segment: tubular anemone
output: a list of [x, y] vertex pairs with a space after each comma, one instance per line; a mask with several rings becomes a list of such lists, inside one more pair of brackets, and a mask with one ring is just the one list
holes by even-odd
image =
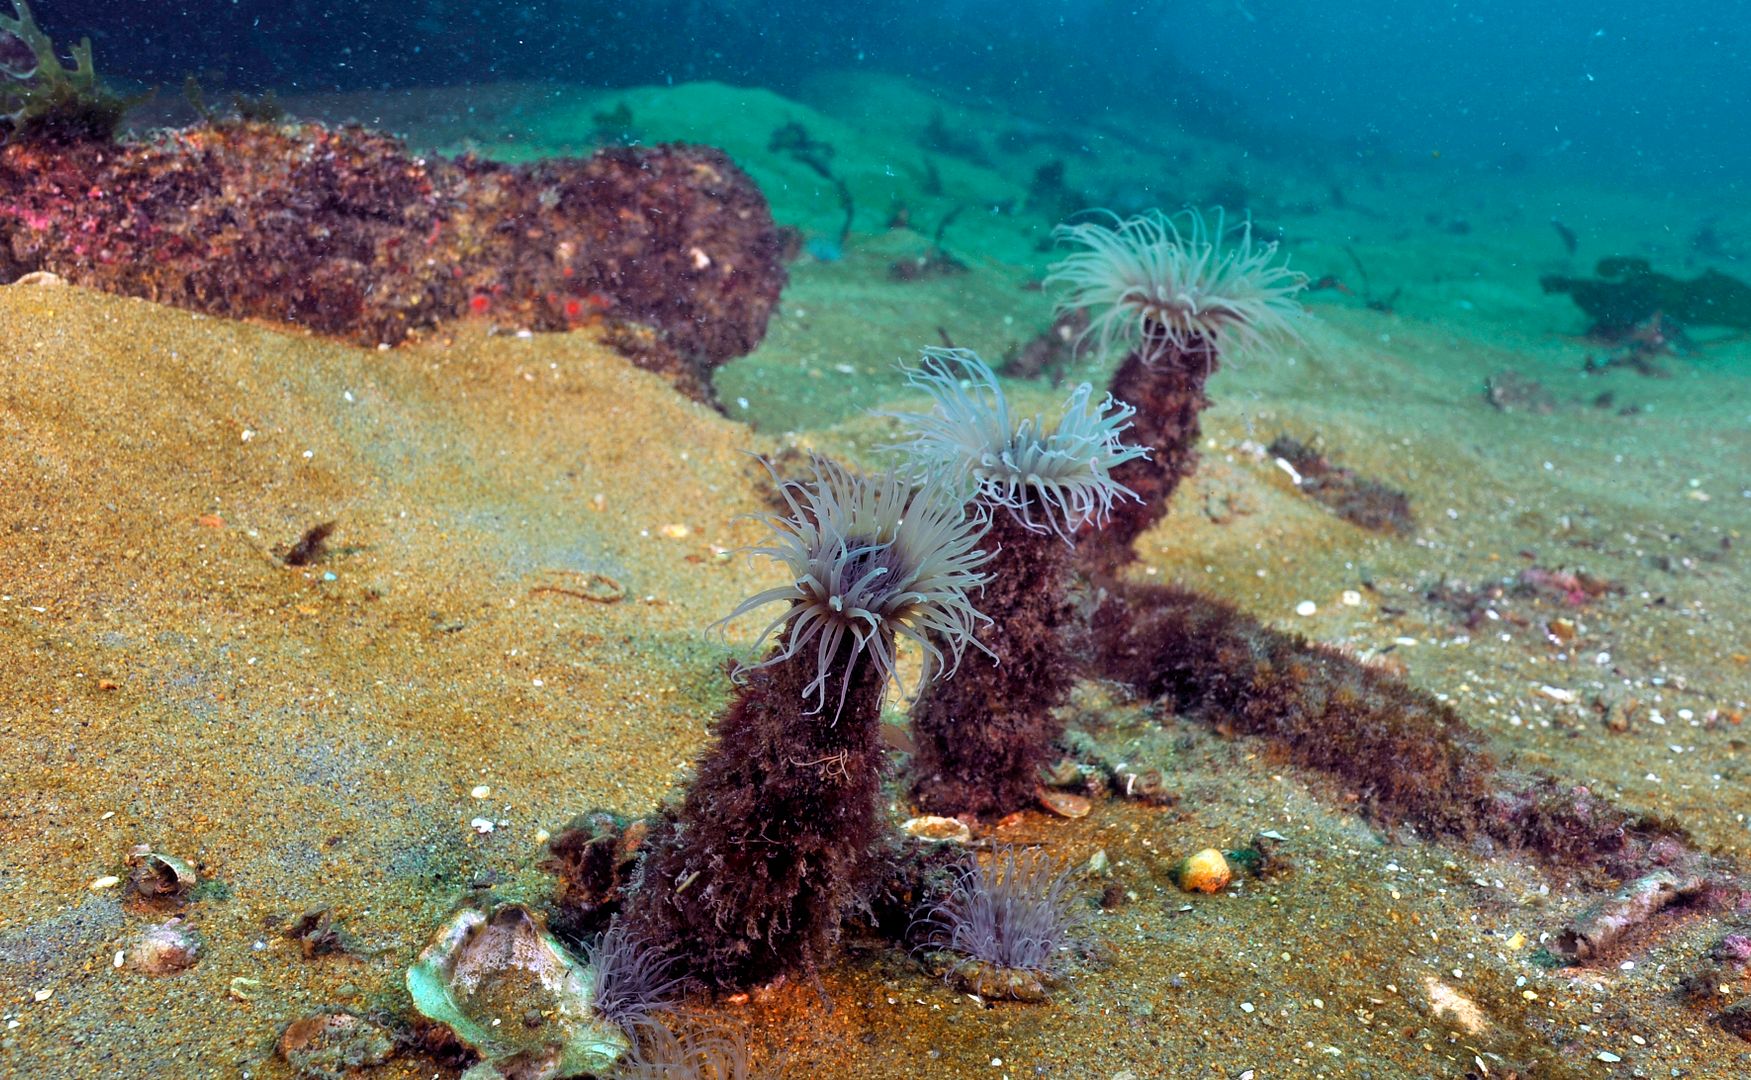
[[[747, 598], [718, 625], [775, 602], [789, 605], [760, 635], [761, 644], [777, 633], [778, 646], [760, 663], [742, 668], [740, 675], [814, 653], [815, 676], [804, 688], [804, 697], [815, 699], [814, 713], [823, 711], [833, 671], [849, 672], [865, 653], [885, 681], [895, 677], [895, 641], [910, 640], [921, 648], [926, 659], [917, 684], [921, 688], [945, 668], [952, 672], [979, 623], [990, 621], [973, 607], [967, 593], [987, 580], [979, 569], [990, 555], [977, 547], [987, 522], [940, 484], [917, 486], [898, 472], [863, 476], [818, 455], [812, 459], [813, 482], [779, 479], [779, 491], [790, 513], [755, 515], [772, 530], [768, 543], [748, 549], [785, 566], [790, 582]], [[843, 707], [849, 676], [842, 678], [838, 700]], [[847, 645], [851, 653], [842, 667], [836, 663]]]
[[587, 960], [595, 975], [592, 1005], [600, 1015], [631, 1033], [640, 1025], [651, 1023], [656, 1014], [674, 1009], [674, 999], [686, 980], [671, 974], [675, 960], [651, 948], [630, 933], [620, 921], [615, 921], [588, 951]]
[[1036, 1000], [1062, 966], [1064, 951], [1079, 942], [1083, 920], [1073, 882], [1074, 868], [1039, 850], [1002, 846], [984, 863], [971, 855], [958, 872], [949, 895], [923, 912], [912, 928], [921, 932], [923, 946], [947, 954], [949, 977], [983, 995]]
[[1016, 420], [994, 373], [973, 350], [926, 348], [919, 366], [907, 370], [908, 384], [931, 395], [937, 407], [930, 413], [889, 413], [917, 433], [915, 440], [903, 447], [926, 475], [956, 478], [972, 486], [972, 495], [993, 507], [1006, 509], [1029, 530], [1055, 533], [1068, 541], [1085, 523], [1103, 524], [1118, 497], [1137, 497], [1110, 475], [1113, 467], [1149, 454], [1147, 449], [1122, 442], [1135, 410], [1109, 395], [1096, 404], [1091, 386], [1084, 382], [1071, 393], [1054, 419], [1039, 414]]
[[1307, 277], [1276, 261], [1276, 243], [1255, 243], [1250, 219], [1230, 229], [1220, 207], [1213, 226], [1196, 210], [1170, 216], [1154, 210], [1125, 220], [1107, 211], [1096, 211], [1108, 219], [1060, 225], [1053, 232], [1059, 243], [1077, 248], [1052, 266], [1045, 283], [1061, 290], [1059, 312], [1086, 308], [1092, 318], [1083, 338], [1093, 338], [1102, 354], [1137, 350], [1149, 362], [1170, 349], [1186, 351], [1202, 338], [1224, 353], [1236, 346], [1251, 346], [1273, 337], [1295, 337], [1294, 322], [1302, 313], [1292, 298], [1305, 286]]

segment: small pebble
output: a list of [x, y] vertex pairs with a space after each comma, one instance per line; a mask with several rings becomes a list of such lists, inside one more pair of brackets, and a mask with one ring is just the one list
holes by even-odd
[[496, 827], [492, 820], [482, 817], [477, 817], [470, 822], [470, 826], [479, 834], [484, 835], [492, 833]]
[[119, 877], [112, 875], [106, 875], [93, 880], [88, 887], [91, 891], [100, 891], [114, 887], [120, 884], [121, 880]]
[[202, 944], [193, 933], [183, 928], [179, 919], [173, 919], [160, 925], [147, 928], [128, 950], [126, 965], [146, 975], [166, 975], [178, 972], [192, 966], [199, 958]]
[[1215, 893], [1225, 887], [1232, 879], [1232, 871], [1222, 852], [1212, 848], [1200, 851], [1186, 858], [1174, 868], [1173, 877], [1181, 889], [1191, 892]]
[[1296, 614], [1303, 617], [1308, 617], [1313, 615], [1318, 611], [1316, 603], [1310, 600], [1305, 600], [1298, 603], [1295, 608]]
[[490, 786], [482, 784], [472, 788], [470, 793], [473, 798], [478, 799], [484, 799], [490, 796], [492, 790]]

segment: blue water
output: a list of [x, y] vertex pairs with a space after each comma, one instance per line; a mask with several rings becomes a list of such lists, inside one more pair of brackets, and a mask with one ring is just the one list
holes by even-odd
[[1259, 153], [1438, 155], [1487, 167], [1552, 162], [1595, 173], [1602, 183], [1638, 179], [1689, 186], [1718, 185], [1723, 198], [1742, 197], [1751, 159], [1751, 2], [1515, 2], [1234, 0], [1047, 2], [1043, 0], [933, 0], [736, 3], [699, 0], [535, 0], [374, 0], [293, 4], [247, 0], [168, 4], [103, 0], [40, 0], [38, 16], [57, 38], [91, 34], [104, 72], [175, 90], [190, 73], [211, 87], [288, 92], [539, 79], [612, 87], [711, 79], [785, 90], [821, 69], [865, 68], [915, 77], [952, 92], [987, 96], [1047, 122], [1088, 123], [1116, 110], [1128, 118], [1153, 109], [1193, 126], [1251, 141]]

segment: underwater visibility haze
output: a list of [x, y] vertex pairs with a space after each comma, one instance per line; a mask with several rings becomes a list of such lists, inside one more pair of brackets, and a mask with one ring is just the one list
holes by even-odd
[[1751, 1076], [1751, 191], [1751, 4], [1108, 2], [327, 1], [302, 4], [0, 0], [0, 1077], [415, 1079], [1734, 1077]]

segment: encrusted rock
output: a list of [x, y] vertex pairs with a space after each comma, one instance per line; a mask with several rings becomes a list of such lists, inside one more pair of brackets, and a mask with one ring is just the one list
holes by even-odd
[[571, 956], [549, 933], [539, 916], [520, 904], [503, 904], [487, 912], [465, 907], [446, 923], [408, 971], [405, 981], [417, 1011], [429, 1020], [449, 1028], [458, 1040], [478, 1053], [483, 1061], [467, 1073], [468, 1080], [490, 1080], [497, 1077], [534, 1080], [608, 1072], [630, 1047], [624, 1032], [598, 1015], [593, 1008], [594, 973]]
[[46, 271], [80, 285], [233, 318], [266, 318], [377, 347], [470, 316], [518, 329], [557, 330], [606, 322], [652, 326], [660, 347], [631, 358], [700, 394], [712, 367], [757, 346], [787, 275], [770, 209], [755, 183], [715, 148], [679, 145], [606, 148], [588, 158], [512, 166], [468, 157], [452, 160], [417, 156], [397, 139], [362, 128], [227, 122], [162, 132], [146, 143], [20, 141], [0, 143], [0, 280]]
[[277, 1050], [302, 1080], [351, 1080], [363, 1069], [384, 1063], [395, 1053], [395, 1042], [384, 1028], [347, 1010], [323, 1009], [306, 1015], [287, 1026], [278, 1043]]
[[130, 969], [147, 975], [158, 976], [174, 974], [193, 966], [199, 959], [202, 947], [199, 936], [185, 926], [182, 919], [178, 918], [146, 929], [125, 952], [125, 965]]

